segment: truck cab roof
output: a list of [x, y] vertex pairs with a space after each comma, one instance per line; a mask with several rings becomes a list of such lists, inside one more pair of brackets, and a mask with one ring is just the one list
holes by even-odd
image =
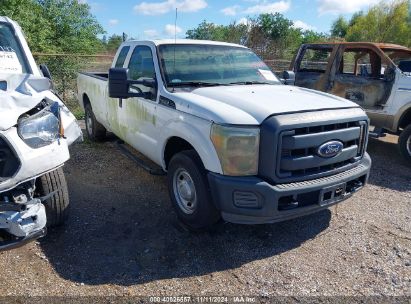
[[327, 46], [342, 45], [352, 47], [376, 47], [382, 49], [398, 50], [407, 51], [411, 51], [411, 49], [401, 45], [386, 43], [365, 42], [328, 42], [324, 43], [316, 43], [304, 44], [304, 46]]
[[126, 44], [148, 44], [150, 43], [155, 45], [156, 46], [174, 44], [187, 44], [208, 45], [217, 45], [226, 46], [239, 47], [246, 48], [246, 47], [241, 45], [230, 43], [216, 41], [204, 40], [182, 39], [175, 39], [177, 40], [171, 39], [158, 39], [154, 40], [130, 40], [123, 43]]

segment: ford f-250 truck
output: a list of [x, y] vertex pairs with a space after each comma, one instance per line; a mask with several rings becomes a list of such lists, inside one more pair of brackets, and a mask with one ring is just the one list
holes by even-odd
[[47, 227], [55, 226], [63, 223], [67, 216], [69, 200], [66, 181], [61, 167], [69, 158], [68, 145], [82, 137], [81, 130], [78, 126], [74, 117], [54, 92], [49, 78], [43, 77], [43, 73], [49, 77], [49, 72], [45, 66], [41, 67], [42, 73], [38, 68], [28, 47], [20, 27], [7, 17], [0, 17], [0, 250], [10, 249], [24, 244], [45, 235]]
[[179, 218], [191, 228], [200, 229], [210, 226], [220, 219], [236, 223], [271, 223], [315, 212], [347, 199], [367, 182], [371, 161], [366, 151], [368, 127], [368, 119], [364, 111], [353, 102], [316, 91], [283, 85], [260, 58], [247, 48], [239, 45], [207, 41], [184, 40], [129, 41], [122, 44], [115, 57], [109, 73], [80, 73], [78, 77], [78, 99], [85, 110], [87, 135], [92, 140], [103, 138], [108, 130], [150, 159], [167, 173], [170, 198]]
[[399, 149], [404, 158], [411, 164], [411, 49], [402, 46], [390, 44], [358, 42], [353, 43], [345, 42], [338, 43], [306, 44], [301, 46], [290, 67], [291, 72], [286, 73], [287, 82], [302, 87], [318, 90], [346, 98], [358, 104], [364, 108], [370, 118], [370, 122], [375, 128], [371, 134], [375, 137], [383, 136], [387, 133], [399, 135]]

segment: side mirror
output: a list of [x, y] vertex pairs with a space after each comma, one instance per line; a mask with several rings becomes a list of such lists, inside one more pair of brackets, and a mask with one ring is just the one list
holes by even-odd
[[284, 71], [282, 76], [282, 80], [285, 85], [294, 85], [295, 83], [295, 73], [292, 71]]
[[387, 67], [385, 71], [384, 72], [384, 80], [387, 82], [391, 82], [395, 80], [396, 72], [396, 71], [395, 67]]
[[47, 79], [52, 80], [52, 77], [50, 72], [47, 66], [48, 65], [42, 64], [39, 66], [40, 70], [45, 78], [49, 78]]
[[112, 68], [109, 70], [108, 87], [109, 93], [109, 97], [114, 98], [126, 99], [132, 97], [146, 97], [146, 93], [141, 92], [137, 93], [130, 92], [130, 86], [134, 84], [141, 85], [152, 88], [157, 89], [157, 80], [153, 79], [131, 80], [129, 78], [129, 69], [123, 68]]

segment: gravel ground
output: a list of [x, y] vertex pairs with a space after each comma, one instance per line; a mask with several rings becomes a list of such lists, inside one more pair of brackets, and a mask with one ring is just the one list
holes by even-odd
[[83, 143], [72, 148], [72, 158], [65, 168], [71, 195], [71, 216], [66, 226], [50, 232], [47, 237], [18, 249], [0, 253], [0, 295], [43, 296], [48, 295], [71, 296], [112, 295], [116, 296], [191, 295], [216, 295], [235, 296], [242, 295], [267, 296], [290, 295], [296, 296], [311, 295], [380, 295], [411, 296], [411, 169], [399, 159], [394, 136], [382, 140], [370, 140], [369, 151], [374, 161], [369, 186], [348, 201], [316, 214], [278, 224], [254, 226], [221, 224], [212, 232], [194, 234], [187, 231], [178, 224], [170, 204], [164, 177], [151, 176], [118, 152], [114, 139], [98, 144]]

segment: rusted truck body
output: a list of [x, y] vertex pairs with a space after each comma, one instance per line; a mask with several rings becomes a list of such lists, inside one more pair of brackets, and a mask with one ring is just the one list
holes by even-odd
[[411, 49], [399, 45], [363, 42], [353, 43], [343, 43], [306, 44], [301, 46], [290, 66], [290, 72], [284, 72], [284, 78], [287, 83], [302, 87], [318, 90], [348, 99], [358, 104], [365, 109], [375, 130], [372, 135], [376, 137], [382, 136], [386, 133], [390, 133], [400, 135], [399, 143], [401, 152], [405, 158], [411, 161]]

